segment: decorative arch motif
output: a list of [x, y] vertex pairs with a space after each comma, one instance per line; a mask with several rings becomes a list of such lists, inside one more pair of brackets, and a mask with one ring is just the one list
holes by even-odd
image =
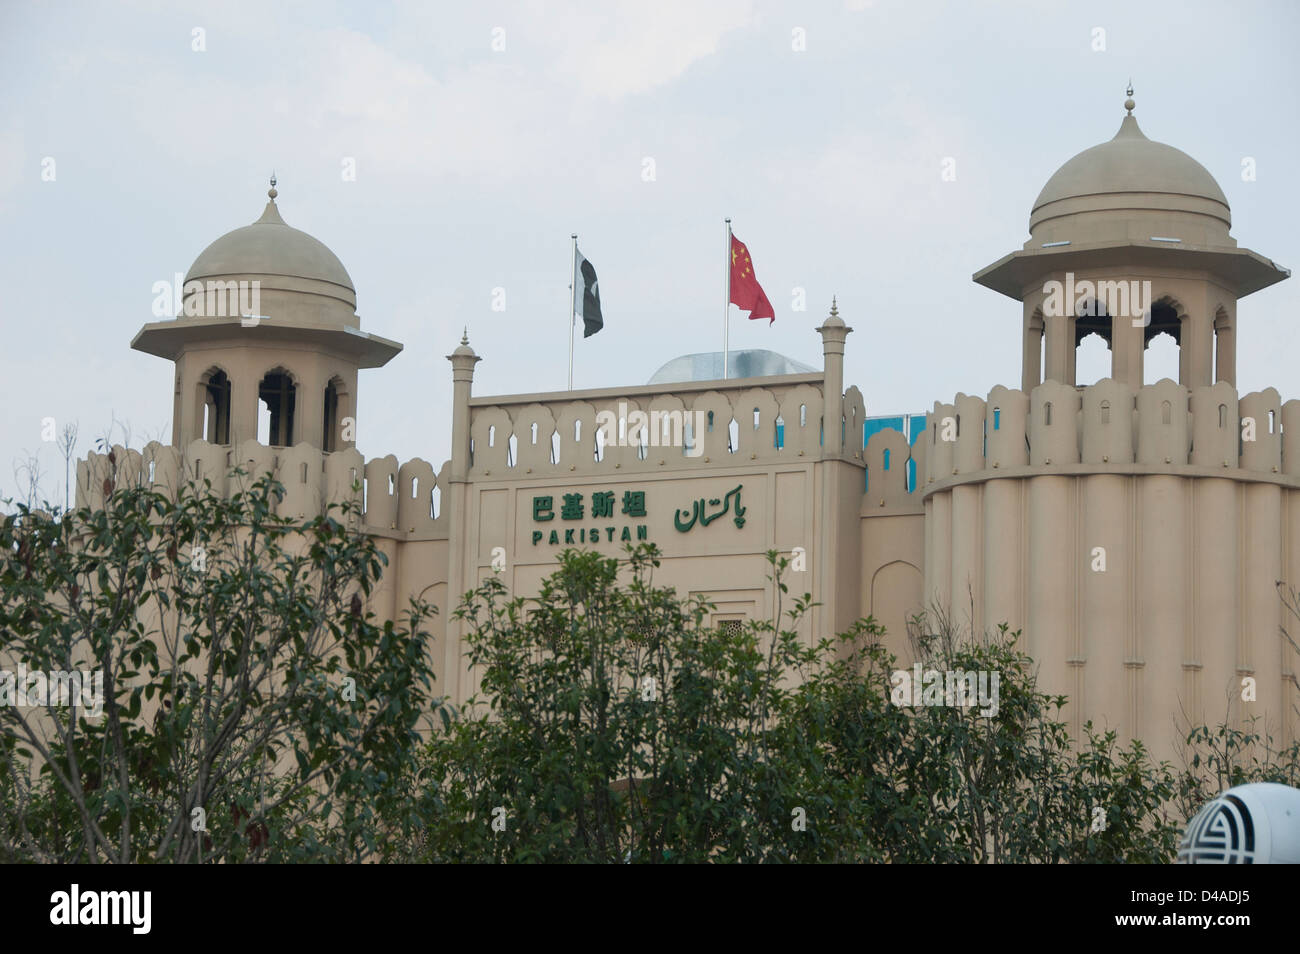
[[844, 426], [845, 432], [845, 447], [851, 456], [860, 457], [863, 449], [858, 446], [863, 440], [865, 421], [865, 404], [862, 394], [856, 385], [852, 385], [844, 392], [843, 403]]
[[231, 443], [230, 425], [232, 402], [233, 383], [227, 368], [215, 362], [199, 375], [196, 384], [195, 420], [193, 427], [194, 436], [213, 444], [227, 445]]
[[512, 423], [509, 414], [501, 407], [474, 408], [471, 426], [472, 456], [472, 470], [475, 474], [488, 475], [492, 474], [505, 475], [508, 466], [509, 456], [509, 439], [512, 429]]
[[[803, 384], [790, 389], [783, 395], [778, 412], [784, 421], [784, 447], [782, 453], [797, 456], [801, 450], [806, 455], [816, 455], [819, 451], [821, 431], [820, 427], [823, 414], [823, 399], [820, 390], [811, 385]], [[860, 452], [860, 448], [853, 444], [853, 426], [848, 427], [850, 450]], [[860, 444], [862, 436], [861, 418], [857, 417], [857, 439]], [[849, 411], [849, 402], [846, 398], [846, 416], [855, 416], [858, 410]]]
[[355, 444], [355, 420], [354, 399], [348, 388], [346, 380], [341, 374], [336, 373], [331, 375], [325, 385], [323, 397], [322, 449], [329, 454]]
[[[354, 485], [364, 480], [365, 463], [360, 452], [352, 446], [326, 456], [324, 460], [325, 492], [326, 505], [353, 502], [360, 504], [361, 491], [353, 489]], [[348, 525], [355, 528], [360, 524], [359, 515], [350, 512], [347, 516]], [[336, 508], [334, 512], [336, 519], [343, 520], [344, 516]]]
[[426, 532], [433, 527], [432, 508], [432, 497], [435, 485], [435, 476], [431, 464], [421, 458], [415, 458], [401, 465], [397, 482], [399, 488], [397, 529], [415, 533]]
[[265, 443], [274, 447], [291, 447], [297, 441], [298, 435], [295, 418], [298, 403], [299, 376], [282, 364], [276, 364], [264, 372], [258, 379], [258, 402], [266, 406], [269, 412], [269, 431]]
[[306, 443], [300, 443], [279, 452], [278, 478], [285, 489], [285, 496], [276, 508], [278, 515], [300, 520], [311, 520], [320, 514], [322, 501], [322, 478], [324, 474], [324, 461], [320, 451]]
[[[711, 461], [723, 460], [730, 450], [729, 443], [729, 425], [733, 413], [731, 404], [725, 395], [717, 391], [706, 391], [696, 397], [693, 403], [693, 409], [696, 421], [700, 424], [698, 437], [700, 449], [703, 455]], [[789, 444], [792, 432], [787, 414], [786, 443]]]
[[681, 399], [674, 395], [659, 395], [649, 402], [647, 430], [648, 439], [646, 459], [656, 463], [661, 460], [672, 461], [688, 455], [687, 439], [693, 442], [695, 438], [685, 405]]
[[1235, 386], [1235, 319], [1223, 303], [1219, 303], [1215, 309], [1212, 329], [1214, 338], [1212, 383], [1225, 382]]
[[[774, 443], [775, 421], [780, 411], [775, 395], [765, 388], [748, 388], [735, 397], [737, 429], [737, 452], [746, 460], [769, 456], [775, 452]], [[755, 417], [758, 422], [755, 428]]]
[[1150, 305], [1151, 321], [1143, 328], [1144, 349], [1148, 348], [1153, 338], [1162, 333], [1170, 334], [1181, 347], [1183, 340], [1183, 327], [1188, 318], [1188, 313], [1184, 305], [1176, 298], [1168, 293], [1154, 298]]
[[552, 470], [553, 440], [556, 429], [556, 423], [549, 408], [540, 404], [530, 404], [517, 412], [515, 425], [518, 455], [517, 466], [524, 468], [525, 474]]
[[396, 527], [398, 511], [398, 496], [396, 492], [396, 479], [398, 472], [398, 463], [395, 455], [390, 454], [382, 458], [376, 458], [366, 463], [364, 468], [365, 490], [364, 504], [367, 525], [385, 529], [392, 529]]
[[560, 409], [556, 418], [556, 428], [558, 435], [558, 456], [557, 465], [564, 471], [591, 469], [596, 458], [596, 412], [591, 404], [584, 402], [570, 402]]
[[[1078, 304], [1076, 314], [1072, 317], [1073, 333], [1073, 343], [1072, 362], [1074, 370], [1073, 378], [1076, 385], [1080, 383], [1079, 355], [1084, 342], [1090, 335], [1097, 335], [1105, 344], [1107, 350], [1113, 355], [1114, 341], [1114, 321], [1105, 302], [1093, 296]], [[1111, 376], [1113, 372], [1113, 356], [1095, 380], [1099, 381]], [[1093, 384], [1094, 380], [1089, 380], [1082, 383]], [[1088, 378], [1094, 377], [1089, 371]]]

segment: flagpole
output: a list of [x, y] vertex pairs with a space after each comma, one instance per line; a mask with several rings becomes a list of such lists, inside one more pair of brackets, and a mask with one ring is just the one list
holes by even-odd
[[729, 315], [730, 293], [731, 253], [732, 246], [731, 225], [731, 220], [728, 216], [725, 220], [727, 233], [724, 277], [724, 346], [723, 355], [724, 359], [723, 376], [724, 381], [728, 377], [729, 349]]
[[577, 236], [575, 232], [571, 235], [572, 243], [572, 257], [570, 275], [571, 300], [569, 314], [570, 323], [569, 340], [569, 357], [568, 390], [572, 392], [573, 386], [574, 329], [576, 322], [576, 259], [577, 253], [576, 242]]

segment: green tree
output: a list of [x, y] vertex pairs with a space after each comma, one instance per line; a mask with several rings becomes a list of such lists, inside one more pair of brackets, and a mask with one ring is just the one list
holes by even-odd
[[[680, 602], [672, 591], [653, 586], [654, 550], [645, 546], [630, 552], [627, 587], [618, 585], [620, 562], [592, 552], [568, 551], [535, 600], [508, 598], [500, 581], [490, 577], [455, 615], [468, 625], [468, 658], [482, 678], [480, 694], [467, 704], [467, 715], [431, 743], [425, 767], [426, 857], [439, 860], [658, 861], [726, 860], [758, 853], [769, 838], [753, 821], [770, 815], [785, 786], [769, 748], [771, 730], [791, 691], [786, 676], [808, 675], [820, 654], [789, 631], [754, 625], [736, 633], [706, 625], [709, 604], [700, 599]], [[794, 613], [805, 610], [807, 600], [797, 600]]]
[[1176, 830], [1164, 807], [1175, 783], [1167, 765], [1153, 765], [1140, 743], [1121, 750], [1113, 734], [1088, 733], [1076, 750], [1058, 713], [1065, 700], [1037, 693], [1030, 663], [1005, 628], [985, 639], [958, 639], [950, 628], [918, 641], [925, 667], [999, 673], [997, 713], [981, 715], [977, 706], [907, 706], [894, 704], [893, 659], [883, 648], [881, 628], [868, 618], [835, 639], [810, 642], [796, 631], [812, 604], [806, 596], [791, 600], [782, 578], [786, 560], [770, 552], [777, 603], [771, 621], [750, 621], [738, 630], [708, 625], [709, 604], [652, 584], [657, 552], [649, 545], [633, 549], [623, 563], [591, 552], [567, 551], [536, 599], [510, 598], [499, 581], [489, 577], [457, 610], [482, 690], [447, 732], [431, 741], [423, 769], [423, 858], [434, 860], [646, 862], [739, 861], [1100, 861], [1165, 859], [1172, 851]]
[[403, 847], [396, 832], [409, 806], [401, 776], [412, 768], [423, 721], [439, 707], [430, 694], [429, 635], [423, 628], [435, 608], [413, 600], [401, 621], [378, 623], [363, 607], [386, 562], [371, 538], [350, 528], [359, 510], [353, 503], [305, 523], [274, 515], [284, 488], [266, 476], [227, 498], [186, 482], [174, 499], [137, 486], [114, 488], [115, 474], [106, 480], [107, 505], [46, 517], [20, 504], [0, 522], [0, 669], [50, 672], [96, 671], [102, 675], [102, 715], [89, 710], [93, 693], [69, 706], [52, 697], [33, 707], [0, 706], [0, 855], [4, 860], [140, 862], [354, 860], [395, 856]]

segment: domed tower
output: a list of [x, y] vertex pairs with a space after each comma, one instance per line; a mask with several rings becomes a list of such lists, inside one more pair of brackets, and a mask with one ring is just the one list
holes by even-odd
[[399, 343], [360, 331], [354, 285], [340, 260], [319, 240], [284, 223], [277, 206], [274, 177], [267, 205], [258, 221], [223, 235], [203, 250], [185, 276], [181, 310], [175, 319], [146, 324], [132, 340], [132, 348], [176, 362], [172, 444], [181, 449], [198, 439], [224, 446], [258, 438], [259, 402], [270, 412], [269, 445], [287, 447], [304, 443], [328, 453], [354, 446], [358, 369], [383, 366], [403, 348]]
[[1022, 388], [1028, 391], [1046, 379], [1074, 385], [1077, 345], [1090, 333], [1099, 333], [1111, 351], [1112, 377], [1136, 388], [1143, 384], [1143, 358], [1152, 337], [1168, 332], [1179, 345], [1179, 383], [1190, 388], [1222, 381], [1235, 385], [1236, 304], [1239, 299], [1289, 276], [1289, 272], [1250, 250], [1239, 248], [1229, 233], [1231, 215], [1226, 196], [1209, 172], [1194, 159], [1174, 147], [1148, 139], [1138, 127], [1130, 88], [1126, 115], [1113, 139], [1075, 155], [1050, 178], [1034, 202], [1030, 216], [1030, 238], [1023, 247], [973, 275], [975, 281], [1024, 303]]
[[[1299, 654], [1280, 636], [1284, 612], [1275, 581], [1300, 587], [1300, 400], [1284, 404], [1274, 389], [1239, 397], [1234, 384], [1237, 301], [1290, 275], [1287, 270], [1237, 244], [1229, 234], [1230, 212], [1225, 195], [1203, 166], [1177, 149], [1149, 140], [1136, 124], [1132, 92], [1116, 137], [1074, 156], [1052, 176], [1032, 206], [1028, 243], [974, 276], [976, 281], [1023, 303], [1023, 367], [1021, 388], [995, 387], [985, 398], [963, 394], [933, 407], [923, 451], [925, 601], [979, 632], [1008, 622], [1039, 667], [1040, 688], [1071, 699], [1065, 714], [1077, 735], [1086, 720], [1144, 741], [1161, 757], [1176, 758], [1176, 742], [1189, 723], [1246, 722], [1284, 744], [1297, 738]], [[1111, 346], [1112, 375], [1086, 388], [1075, 385], [1075, 349], [1084, 336], [1096, 332]], [[1179, 380], [1142, 383], [1145, 346], [1160, 332], [1172, 335], [1180, 348]]]

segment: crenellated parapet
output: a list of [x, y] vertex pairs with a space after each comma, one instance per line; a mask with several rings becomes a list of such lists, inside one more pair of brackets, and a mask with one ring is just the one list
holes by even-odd
[[696, 387], [689, 383], [674, 385], [671, 391], [651, 388], [579, 392], [557, 397], [546, 394], [469, 399], [470, 479], [543, 476], [555, 474], [656, 470], [660, 468], [716, 467], [727, 462], [820, 459], [829, 457], [863, 464], [862, 432], [866, 409], [859, 389], [850, 386], [842, 396], [839, 425], [841, 453], [831, 454], [825, 449], [823, 376], [818, 373], [765, 379], [762, 385], [742, 381], [731, 387], [714, 381]]
[[907, 437], [897, 429], [887, 428], [874, 433], [868, 441], [865, 450], [868, 476], [867, 483], [867, 493], [871, 507], [889, 507], [907, 502], [910, 496], [907, 464], [911, 457], [911, 449]]
[[[924, 438], [924, 478], [917, 482], [923, 493], [979, 474], [982, 478], [1047, 471], [1069, 473], [1108, 472], [1153, 473], [1178, 468], [1192, 474], [1227, 470], [1250, 479], [1300, 480], [1300, 401], [1281, 402], [1277, 391], [1271, 388], [1239, 397], [1234, 387], [1226, 382], [1189, 389], [1167, 379], [1135, 390], [1112, 378], [1081, 389], [1049, 379], [1029, 394], [999, 386], [984, 399], [959, 393], [952, 403], [936, 402]], [[879, 434], [881, 452], [886, 448], [903, 460], [921, 458], [915, 447], [909, 455], [900, 434], [895, 447]], [[869, 466], [881, 456], [868, 446]]]
[[249, 490], [260, 477], [270, 472], [284, 486], [284, 497], [275, 506], [277, 515], [296, 520], [312, 520], [332, 506], [355, 500], [362, 504], [361, 528], [402, 539], [441, 538], [447, 534], [447, 520], [440, 507], [441, 489], [448, 485], [448, 462], [436, 473], [429, 462], [416, 458], [399, 466], [393, 455], [366, 462], [355, 447], [326, 454], [305, 442], [289, 447], [271, 447], [249, 439], [231, 447], [196, 439], [182, 450], [153, 441], [140, 451], [115, 445], [109, 454], [91, 453], [77, 464], [76, 506], [100, 509], [111, 492], [128, 487], [147, 487], [174, 499], [182, 487], [200, 488], [209, 484], [214, 492], [229, 497]]

